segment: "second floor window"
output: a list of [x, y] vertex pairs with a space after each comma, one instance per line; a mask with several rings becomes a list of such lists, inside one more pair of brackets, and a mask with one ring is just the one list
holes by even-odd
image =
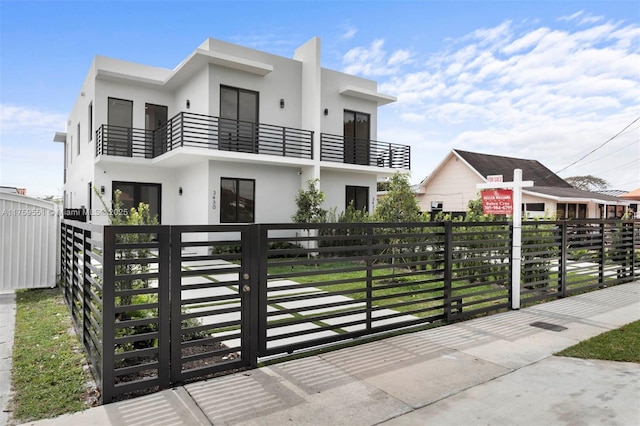
[[219, 149], [223, 150], [253, 153], [258, 153], [257, 138], [258, 108], [258, 100], [259, 96], [258, 92], [224, 86], [220, 87], [220, 111], [219, 134]]
[[370, 165], [370, 114], [346, 110], [344, 110], [344, 162], [351, 164]]

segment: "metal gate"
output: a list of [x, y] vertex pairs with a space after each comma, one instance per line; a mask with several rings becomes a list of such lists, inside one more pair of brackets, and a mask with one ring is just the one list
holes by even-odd
[[257, 320], [251, 316], [257, 314], [257, 297], [251, 297], [254, 278], [251, 273], [252, 249], [250, 227], [229, 225], [221, 226], [171, 226], [171, 383], [179, 383], [194, 378], [199, 378], [236, 368], [257, 364]]

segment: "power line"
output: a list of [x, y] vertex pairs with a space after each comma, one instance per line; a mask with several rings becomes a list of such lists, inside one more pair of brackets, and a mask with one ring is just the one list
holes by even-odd
[[577, 160], [565, 167], [555, 172], [557, 174], [565, 170], [586, 158], [587, 157], [607, 144], [623, 133], [627, 129], [640, 120], [640, 116], [639, 116], [620, 131], [599, 146], [595, 148]]
[[624, 149], [639, 142], [640, 142], [640, 139], [637, 139], [626, 145], [616, 150], [612, 151], [607, 154], [603, 155], [600, 157], [583, 164], [582, 166], [584, 166], [600, 160]]

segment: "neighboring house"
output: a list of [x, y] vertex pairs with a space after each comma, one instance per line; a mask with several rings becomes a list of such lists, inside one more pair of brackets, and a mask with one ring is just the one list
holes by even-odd
[[377, 179], [410, 170], [410, 146], [377, 141], [377, 107], [395, 101], [393, 96], [377, 93], [377, 82], [320, 67], [320, 39], [313, 38], [295, 51], [291, 59], [209, 38], [173, 69], [165, 69], [99, 56], [95, 57], [67, 122], [66, 132], [56, 133], [54, 141], [64, 143], [64, 208], [87, 210], [87, 220], [96, 223], [108, 223], [96, 190], [110, 207], [115, 190], [119, 190], [126, 209], [145, 201], [163, 224], [273, 223], [289, 222], [296, 211], [295, 197], [309, 179], [319, 179], [321, 190], [326, 193], [325, 207], [342, 211], [350, 202], [369, 211], [374, 209]]
[[634, 190], [620, 195], [619, 197], [630, 201], [629, 209], [633, 211], [632, 213], [634, 217], [640, 219], [640, 212], [639, 208], [640, 200], [640, 187]]
[[26, 190], [25, 188], [21, 188], [5, 186], [0, 186], [0, 192], [5, 193], [15, 194], [22, 195], [26, 195]]
[[477, 199], [480, 192], [475, 185], [488, 182], [488, 176], [501, 175], [505, 182], [512, 181], [514, 169], [521, 169], [523, 173], [523, 180], [530, 180], [534, 182], [534, 187], [523, 189], [523, 217], [540, 217], [545, 215], [562, 219], [615, 217], [628, 206], [629, 202], [617, 197], [576, 189], [536, 160], [531, 160], [469, 152], [453, 149], [428, 177], [417, 186], [416, 197], [423, 212], [436, 212], [441, 211], [455, 213], [465, 212], [469, 201]]

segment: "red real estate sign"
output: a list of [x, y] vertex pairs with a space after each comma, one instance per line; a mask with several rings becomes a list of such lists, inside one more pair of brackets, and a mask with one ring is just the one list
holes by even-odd
[[513, 214], [513, 191], [508, 189], [492, 189], [488, 190], [484, 190], [481, 192], [483, 211], [486, 214], [502, 214], [509, 215]]

